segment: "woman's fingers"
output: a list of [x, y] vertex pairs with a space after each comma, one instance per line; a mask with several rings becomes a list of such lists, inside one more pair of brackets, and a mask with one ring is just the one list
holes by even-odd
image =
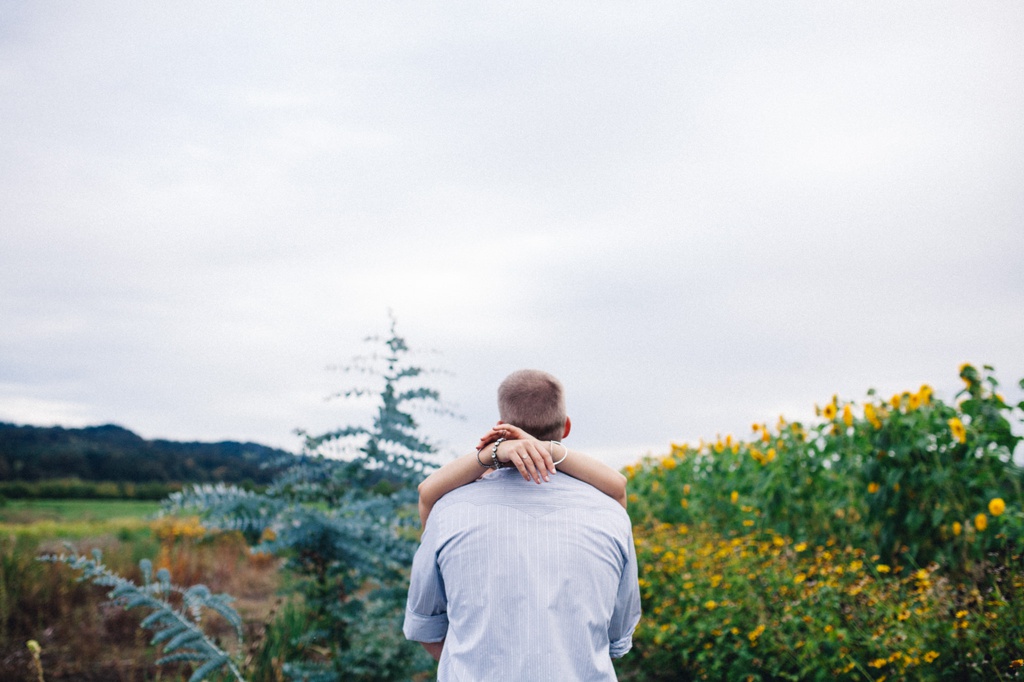
[[524, 467], [528, 473], [527, 480], [533, 480], [538, 484], [544, 481], [549, 481], [549, 466], [550, 456], [536, 441], [518, 441], [517, 444], [516, 452], [520, 457]]
[[504, 430], [496, 427], [489, 430], [479, 441], [477, 448], [478, 449], [496, 441], [499, 438], [504, 438], [510, 441], [510, 439]]

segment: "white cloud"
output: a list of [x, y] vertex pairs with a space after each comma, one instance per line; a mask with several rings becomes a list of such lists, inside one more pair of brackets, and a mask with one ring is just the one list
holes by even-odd
[[522, 365], [550, 368], [565, 379], [577, 413], [576, 443], [605, 453], [747, 429], [783, 407], [806, 411], [834, 392], [857, 398], [870, 386], [893, 391], [925, 381], [956, 391], [955, 368], [963, 359], [995, 363], [1007, 385], [1024, 373], [1014, 343], [1021, 335], [1024, 151], [1024, 49], [1018, 39], [1024, 16], [1018, 4], [928, 6], [723, 5], [692, 7], [657, 2], [640, 11], [613, 4], [425, 5], [362, 3], [259, 10], [243, 4], [81, 5], [68, 9], [15, 1], [0, 8], [0, 120], [0, 202], [5, 230], [0, 235], [0, 414], [122, 422], [146, 435], [253, 439], [288, 446], [293, 427], [326, 428], [358, 413], [320, 399], [334, 387], [320, 368], [360, 351], [359, 338], [382, 329], [390, 306], [411, 343], [440, 348], [457, 377], [445, 383], [469, 419], [438, 427], [463, 445], [493, 416], [493, 388], [507, 372]]

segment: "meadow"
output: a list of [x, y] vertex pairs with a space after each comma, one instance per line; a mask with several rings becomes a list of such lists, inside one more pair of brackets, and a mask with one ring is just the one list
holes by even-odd
[[[621, 680], [632, 682], [707, 680], [1007, 680], [1024, 678], [1024, 473], [1015, 462], [1024, 404], [1008, 405], [990, 368], [963, 365], [959, 373], [965, 388], [945, 402], [927, 385], [884, 398], [871, 391], [860, 401], [833, 396], [816, 407], [818, 417], [807, 424], [779, 419], [752, 425], [749, 435], [673, 444], [669, 452], [626, 467], [644, 613], [634, 637], [634, 650], [615, 664]], [[141, 558], [168, 569], [178, 585], [202, 584], [232, 595], [245, 623], [245, 647], [240, 651], [227, 623], [205, 623], [214, 637], [235, 653], [250, 680], [284, 680], [289, 658], [314, 656], [329, 664], [337, 654], [306, 635], [316, 627], [282, 558], [250, 551], [253, 542], [274, 543], [270, 526], [249, 538], [236, 531], [216, 532], [200, 517], [183, 515], [152, 520], [153, 502], [82, 501], [10, 501], [0, 509], [0, 680], [37, 680], [26, 640], [38, 640], [47, 680], [187, 680], [191, 668], [155, 665], [157, 655], [137, 614], [108, 603], [103, 588], [81, 583], [67, 566], [36, 562], [39, 553], [59, 551], [67, 539], [84, 552], [98, 546], [108, 566], [137, 581]], [[358, 653], [365, 669], [348, 679], [385, 679], [378, 669], [387, 658], [393, 666], [386, 679], [428, 679], [419, 663], [399, 657], [400, 622], [388, 614], [365, 633], [348, 630], [352, 645], [384, 653]], [[353, 596], [362, 593], [358, 583], [321, 581], [326, 594], [347, 583]], [[357, 574], [345, 569], [338, 579], [350, 581]]]
[[[282, 577], [277, 558], [251, 554], [243, 538], [237, 533], [208, 534], [195, 517], [152, 519], [160, 503], [110, 500], [12, 500], [0, 508], [0, 680], [39, 682], [27, 641], [39, 642], [45, 680], [119, 680], [128, 681], [188, 679], [187, 666], [156, 666], [157, 653], [150, 644], [151, 634], [139, 626], [145, 614], [132, 612], [110, 603], [103, 588], [76, 580], [78, 575], [66, 566], [39, 562], [38, 555], [64, 551], [66, 542], [85, 552], [100, 548], [107, 566], [138, 582], [140, 559], [152, 559], [158, 567], [166, 567], [183, 584], [205, 583], [213, 590], [234, 595], [236, 607], [246, 621], [246, 641], [256, 644], [251, 655], [266, 655], [264, 679], [279, 679], [282, 662], [272, 621], [287, 625], [294, 616], [278, 595]], [[231, 643], [231, 628], [215, 621], [208, 624], [215, 635]], [[304, 624], [291, 623], [300, 632]]]

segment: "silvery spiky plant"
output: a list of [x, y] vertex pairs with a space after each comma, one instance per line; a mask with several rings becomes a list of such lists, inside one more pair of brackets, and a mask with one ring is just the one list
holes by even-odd
[[[253, 550], [285, 556], [288, 567], [301, 577], [300, 588], [311, 617], [311, 627], [295, 644], [297, 656], [284, 669], [295, 680], [408, 680], [414, 671], [431, 667], [417, 647], [401, 638], [400, 621], [405, 592], [405, 572], [415, 549], [415, 485], [432, 466], [437, 446], [421, 435], [411, 409], [417, 405], [449, 416], [436, 390], [418, 384], [428, 370], [408, 362], [409, 346], [397, 333], [393, 316], [388, 336], [367, 338], [379, 351], [356, 359], [345, 370], [377, 378], [383, 385], [348, 389], [337, 394], [338, 398], [375, 395], [379, 403], [371, 426], [351, 425], [315, 436], [300, 432], [305, 438], [305, 453], [293, 461], [262, 494], [224, 485], [195, 486], [172, 496], [165, 505], [165, 512], [189, 510], [202, 514], [206, 527], [239, 530], [255, 545]], [[315, 661], [303, 654], [315, 650]]]
[[103, 564], [101, 552], [97, 548], [89, 558], [71, 550], [67, 554], [47, 555], [40, 558], [44, 561], [64, 563], [83, 573], [80, 579], [111, 588], [108, 594], [113, 601], [122, 605], [125, 609], [142, 608], [150, 610], [150, 614], [142, 621], [141, 626], [156, 632], [151, 643], [162, 647], [163, 655], [156, 663], [187, 662], [196, 666], [188, 682], [198, 682], [213, 672], [224, 668], [237, 680], [243, 680], [238, 663], [232, 656], [206, 635], [202, 628], [202, 620], [206, 611], [213, 611], [225, 619], [234, 629], [240, 645], [242, 641], [242, 620], [230, 603], [232, 599], [229, 595], [211, 593], [204, 585], [196, 585], [186, 588], [174, 585], [167, 569], [159, 569], [154, 577], [151, 562], [145, 558], [140, 563], [143, 579], [141, 586], [113, 572]]

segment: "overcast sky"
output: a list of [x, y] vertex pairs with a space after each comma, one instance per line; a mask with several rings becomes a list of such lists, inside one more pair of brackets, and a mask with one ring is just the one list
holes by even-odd
[[1012, 398], [1024, 370], [1024, 8], [1021, 2], [686, 3], [519, 2], [503, 8], [479, 2], [169, 3], [113, 2], [46, 3], [5, 0], [0, 15], [0, 420], [37, 424], [121, 424], [149, 438], [251, 440], [297, 450], [296, 427], [314, 432], [369, 418], [368, 406], [324, 399], [353, 380], [325, 369], [367, 350], [362, 337], [387, 330], [389, 307], [412, 346], [440, 351], [422, 360], [453, 372], [434, 382], [467, 420], [426, 423], [431, 435], [461, 453], [496, 419], [495, 386], [520, 366], [547, 369], [564, 380], [575, 430], [570, 442], [619, 465], [677, 442], [728, 433], [746, 437], [752, 421], [807, 417], [834, 393], [860, 401], [871, 386], [887, 394], [931, 382], [947, 400], [959, 389], [959, 362], [991, 363]]

